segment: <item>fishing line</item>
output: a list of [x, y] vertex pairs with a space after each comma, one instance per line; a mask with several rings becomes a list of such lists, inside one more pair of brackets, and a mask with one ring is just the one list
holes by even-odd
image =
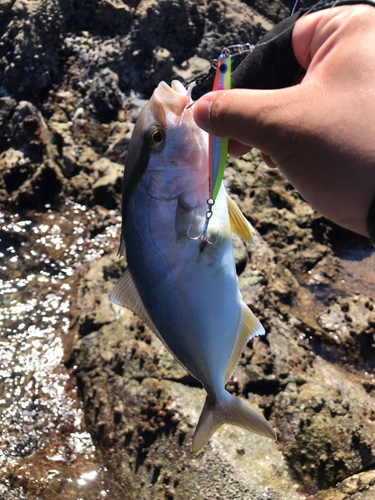
[[298, 4], [299, 0], [296, 0], [294, 4], [293, 8], [291, 12], [291, 16], [293, 15]]

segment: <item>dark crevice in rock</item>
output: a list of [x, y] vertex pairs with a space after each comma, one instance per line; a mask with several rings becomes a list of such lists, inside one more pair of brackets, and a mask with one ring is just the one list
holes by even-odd
[[202, 388], [202, 384], [196, 379], [189, 374], [187, 374], [183, 377], [179, 378], [166, 378], [166, 380], [188, 386], [189, 387], [195, 387]]
[[375, 454], [372, 453], [371, 445], [362, 440], [359, 435], [355, 434], [352, 436], [353, 448], [358, 450], [362, 460], [363, 468], [361, 471], [368, 470], [375, 468]]
[[277, 395], [282, 389], [280, 381], [276, 380], [270, 380], [264, 379], [257, 381], [250, 381], [244, 386], [243, 393], [246, 394], [250, 393], [257, 394], [263, 396]]
[[86, 317], [84, 321], [80, 324], [79, 329], [78, 331], [81, 338], [85, 337], [90, 334], [98, 331], [98, 330], [107, 323], [98, 323], [95, 318], [91, 317]]
[[152, 474], [151, 484], [155, 485], [160, 475], [161, 467], [161, 466], [159, 467], [155, 466], [154, 469], [153, 476]]
[[125, 368], [125, 361], [120, 359], [117, 363], [112, 369], [117, 375], [122, 376], [124, 375]]

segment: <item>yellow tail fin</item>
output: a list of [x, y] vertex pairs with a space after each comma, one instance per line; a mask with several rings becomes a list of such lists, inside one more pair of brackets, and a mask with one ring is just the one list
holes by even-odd
[[276, 440], [276, 435], [271, 425], [257, 412], [247, 404], [236, 397], [225, 391], [219, 401], [207, 395], [204, 407], [201, 414], [193, 439], [193, 444], [192, 449], [195, 454], [200, 450], [218, 428], [225, 423], [235, 425], [260, 435]]

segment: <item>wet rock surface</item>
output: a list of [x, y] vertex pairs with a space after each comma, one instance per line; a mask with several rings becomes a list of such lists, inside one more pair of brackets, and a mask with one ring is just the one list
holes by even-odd
[[131, 133], [140, 109], [159, 80], [177, 77], [186, 83], [207, 72], [208, 63], [225, 45], [246, 41], [253, 43], [276, 22], [289, 14], [293, 2], [160, 0], [0, 1], [0, 200], [0, 371], [3, 383], [0, 392], [0, 498], [6, 500], [24, 499], [174, 499], [367, 500], [375, 498], [375, 302], [375, 260], [367, 240], [337, 227], [314, 212], [276, 171], [266, 168], [256, 151], [241, 160], [229, 160], [225, 178], [228, 191], [257, 230], [255, 249], [235, 239], [234, 250], [242, 297], [262, 322], [268, 335], [249, 342], [226, 389], [247, 400], [271, 422], [278, 434], [277, 443], [225, 425], [198, 455], [191, 454], [191, 440], [204, 400], [204, 392], [135, 315], [110, 303], [109, 296], [126, 263], [116, 256], [120, 227], [121, 177]]

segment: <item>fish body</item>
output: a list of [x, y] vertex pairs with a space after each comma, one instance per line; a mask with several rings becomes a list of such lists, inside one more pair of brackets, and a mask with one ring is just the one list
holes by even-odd
[[250, 337], [264, 333], [262, 326], [242, 301], [238, 286], [232, 247], [231, 224], [238, 233], [251, 238], [251, 227], [227, 195], [224, 186], [220, 188], [209, 224], [208, 238], [214, 245], [193, 236], [200, 234], [206, 218], [208, 186], [208, 135], [194, 124], [191, 108], [185, 109], [191, 100], [181, 83], [174, 81], [171, 88], [162, 81], [141, 112], [134, 129], [125, 166], [123, 190], [122, 231], [124, 242], [120, 246], [126, 253], [128, 267], [116, 286], [111, 298], [114, 302], [133, 310], [159, 337], [178, 361], [203, 385], [207, 393], [207, 399], [193, 439], [193, 451], [198, 451], [217, 429], [225, 422], [235, 424], [274, 439], [275, 433], [267, 421], [247, 405], [227, 392], [225, 386], [237, 363], [242, 350]]

